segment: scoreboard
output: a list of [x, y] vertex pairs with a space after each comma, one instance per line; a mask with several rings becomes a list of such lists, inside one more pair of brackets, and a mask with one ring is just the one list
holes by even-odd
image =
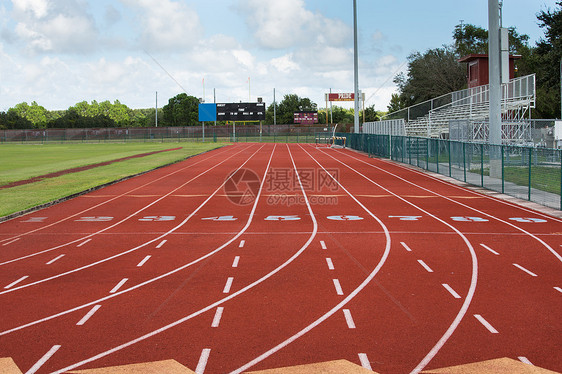
[[318, 112], [314, 111], [315, 112], [309, 111], [304, 111], [302, 112], [295, 112], [294, 115], [294, 123], [305, 124], [317, 124], [318, 122]]
[[257, 121], [265, 120], [265, 114], [266, 110], [265, 103], [228, 103], [216, 104], [217, 110], [217, 121]]

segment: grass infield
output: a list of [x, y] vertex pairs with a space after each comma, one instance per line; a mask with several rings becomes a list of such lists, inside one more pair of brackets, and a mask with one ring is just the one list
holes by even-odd
[[0, 185], [68, 169], [100, 163], [140, 154], [181, 147], [179, 150], [169, 151], [126, 160], [99, 167], [46, 179], [32, 183], [0, 190], [0, 218], [5, 216], [57, 200], [89, 189], [168, 164], [176, 162], [186, 158], [225, 145], [221, 143], [186, 143], [75, 144], [27, 145], [18, 144], [0, 145]]

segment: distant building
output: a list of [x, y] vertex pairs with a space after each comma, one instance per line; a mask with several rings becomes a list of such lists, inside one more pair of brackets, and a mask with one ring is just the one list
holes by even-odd
[[[465, 56], [458, 60], [461, 63], [467, 63], [467, 72], [468, 88], [471, 88], [489, 84], [489, 79], [488, 54], [471, 54], [466, 56]], [[515, 60], [522, 58], [518, 55], [509, 55], [509, 79], [515, 78]]]

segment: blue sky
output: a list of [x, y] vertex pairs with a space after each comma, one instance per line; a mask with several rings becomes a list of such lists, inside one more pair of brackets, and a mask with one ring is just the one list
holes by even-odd
[[[213, 89], [216, 89], [217, 102], [254, 101], [261, 96], [268, 104], [272, 102], [275, 87], [278, 101], [286, 94], [293, 93], [310, 98], [322, 107], [325, 92], [353, 92], [352, 0], [0, 0], [0, 110], [4, 111], [18, 103], [35, 101], [49, 109], [64, 109], [83, 100], [118, 100], [133, 108], [153, 107], [157, 90], [160, 107], [184, 89], [191, 95], [213, 102]], [[385, 110], [392, 93], [397, 90], [391, 79], [406, 67], [406, 58], [411, 53], [451, 43], [454, 26], [462, 21], [487, 28], [487, 0], [420, 0], [357, 0], [359, 12], [360, 88], [366, 93], [367, 105], [375, 105], [376, 110]], [[555, 0], [503, 0], [503, 23], [505, 27], [515, 26], [519, 33], [529, 34], [533, 45], [544, 33], [537, 25], [536, 12], [555, 7]]]

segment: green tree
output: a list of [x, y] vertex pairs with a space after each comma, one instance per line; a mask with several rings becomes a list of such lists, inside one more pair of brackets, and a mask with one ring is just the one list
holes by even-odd
[[167, 105], [162, 108], [163, 116], [163, 124], [171, 126], [194, 126], [199, 125], [198, 118], [198, 109], [199, 101], [196, 97], [187, 95], [186, 93], [181, 93], [170, 99], [169, 100]]
[[[470, 54], [488, 54], [488, 30], [481, 27], [470, 24], [460, 24], [455, 26], [455, 29], [453, 33], [454, 47], [456, 53], [459, 58]], [[509, 50], [511, 54], [518, 54], [522, 55], [528, 53], [529, 49], [528, 40], [529, 42], [529, 36], [525, 34], [519, 34], [515, 27], [508, 28], [509, 38]]]
[[[278, 102], [276, 112], [278, 124], [294, 124], [294, 113], [300, 111], [316, 111], [318, 106], [308, 98], [302, 98], [295, 94], [289, 94], [284, 96], [281, 102]], [[265, 124], [274, 124], [274, 114], [273, 103], [266, 109], [266, 117]]]
[[[365, 122], [371, 122], [380, 120], [380, 113], [375, 110], [375, 106], [373, 105], [366, 108], [365, 109], [364, 114]], [[363, 112], [360, 117], [363, 118]]]
[[45, 128], [48, 118], [48, 111], [43, 107], [37, 104], [37, 102], [33, 101], [30, 106], [25, 102], [20, 103], [10, 110], [17, 114], [20, 117], [27, 120], [31, 123], [33, 128]]

